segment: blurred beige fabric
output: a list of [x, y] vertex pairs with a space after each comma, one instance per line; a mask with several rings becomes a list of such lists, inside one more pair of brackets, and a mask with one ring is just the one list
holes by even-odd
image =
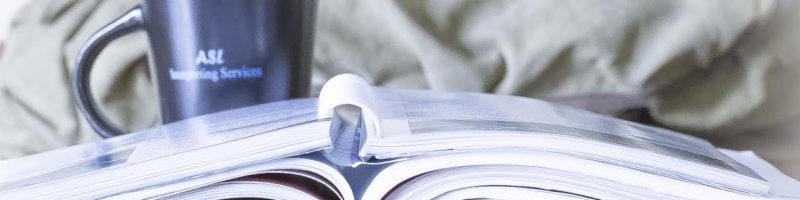
[[0, 42], [2, 42], [8, 33], [8, 30], [14, 16], [20, 8], [29, 2], [31, 0], [14, 0], [12, 1], [4, 1], [0, 9]]
[[[800, 59], [797, 55], [800, 45], [800, 3], [790, 1], [754, 0], [682, 1], [475, 1], [451, 0], [413, 1], [323, 0], [319, 5], [313, 65], [313, 83], [317, 89], [328, 77], [345, 72], [358, 74], [377, 85], [450, 91], [476, 91], [550, 99], [613, 115], [638, 106], [646, 109], [655, 124], [705, 137], [724, 147], [754, 150], [789, 174], [800, 178], [800, 134], [795, 127], [800, 99]], [[97, 139], [75, 108], [69, 88], [69, 73], [77, 50], [90, 34], [132, 6], [137, 1], [55, 0], [39, 0], [24, 8], [10, 32], [4, 53], [0, 57], [0, 133], [0, 158], [19, 156]], [[103, 52], [97, 62], [92, 86], [101, 108], [113, 121], [131, 131], [157, 125], [159, 121], [156, 97], [146, 67], [146, 36], [140, 33], [117, 41]]]

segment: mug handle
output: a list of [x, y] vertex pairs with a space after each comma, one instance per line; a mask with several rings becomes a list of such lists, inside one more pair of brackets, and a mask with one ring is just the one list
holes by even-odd
[[125, 132], [112, 125], [109, 121], [99, 114], [90, 89], [90, 74], [94, 61], [104, 47], [112, 41], [124, 35], [138, 31], [144, 28], [143, 12], [140, 5], [136, 5], [126, 13], [93, 34], [81, 48], [76, 59], [72, 79], [72, 89], [78, 108], [90, 125], [101, 137], [106, 138], [124, 134]]

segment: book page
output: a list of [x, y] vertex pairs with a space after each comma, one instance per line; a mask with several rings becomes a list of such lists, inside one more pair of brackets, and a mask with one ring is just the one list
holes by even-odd
[[379, 88], [371, 88], [375, 100], [372, 109], [377, 115], [381, 130], [369, 135], [359, 154], [364, 163], [378, 163], [412, 157], [462, 151], [479, 151], [495, 149], [527, 149], [563, 153], [574, 158], [597, 160], [622, 165], [633, 169], [661, 175], [679, 180], [747, 193], [765, 192], [768, 187], [764, 179], [750, 169], [720, 152], [705, 140], [675, 132], [625, 121], [557, 104], [527, 98], [469, 93], [455, 93]]
[[[684, 181], [744, 193], [765, 193], [769, 187], [764, 179], [750, 169], [720, 152], [708, 142], [698, 138], [664, 129], [634, 123], [566, 106], [530, 98], [499, 95], [457, 92], [443, 92], [373, 87], [355, 75], [346, 74], [334, 77], [327, 82], [320, 93], [319, 119], [333, 119], [332, 136], [335, 140], [331, 156], [338, 163], [348, 166], [388, 163], [423, 156], [457, 153], [467, 151], [510, 150], [525, 150], [557, 153], [577, 159], [595, 160], [623, 166], [636, 170]], [[335, 112], [336, 108], [352, 107], [346, 112]]]
[[293, 170], [289, 169], [287, 170], [272, 170], [265, 172], [215, 183], [175, 194], [162, 197], [162, 199], [220, 199], [243, 198], [282, 199], [336, 199], [343, 200], [344, 198], [335, 186], [323, 177], [309, 171]]
[[[494, 151], [466, 152], [418, 157], [390, 164], [374, 177], [362, 199], [392, 199], [386, 197], [397, 197], [401, 199], [432, 199], [451, 192], [471, 188], [487, 186], [497, 186], [511, 188], [535, 188], [597, 199], [704, 199], [708, 197], [723, 199], [744, 199], [751, 194], [753, 198], [758, 198], [759, 193], [740, 193], [728, 190], [720, 190], [711, 186], [687, 182], [650, 173], [629, 169], [623, 166], [596, 161], [570, 158], [547, 152], [498, 150]], [[479, 198], [482, 196], [473, 196], [469, 198]]]
[[[227, 176], [219, 170], [227, 170], [245, 163], [275, 159], [319, 150], [330, 146], [328, 135], [329, 121], [316, 119], [316, 99], [298, 99], [237, 109], [201, 116], [162, 126], [105, 140], [44, 153], [18, 159], [0, 162], [0, 199], [18, 199], [41, 198], [59, 199], [66, 197], [92, 199], [121, 194], [170, 183], [180, 180], [184, 183], [191, 183], [195, 179], [212, 174]], [[161, 186], [148, 191], [166, 190], [171, 187]]]
[[767, 180], [770, 185], [770, 193], [778, 197], [785, 198], [800, 198], [800, 182], [784, 174], [779, 170], [757, 155], [752, 151], [737, 151], [725, 149], [720, 150], [727, 155], [728, 155], [752, 169]]
[[439, 137], [470, 137], [470, 133], [476, 137], [486, 136], [496, 133], [514, 133], [522, 135], [544, 135], [573, 138], [628, 147], [684, 159], [748, 176], [758, 178], [756, 174], [720, 152], [705, 140], [663, 129], [642, 125], [556, 104], [528, 98], [468, 93], [450, 93], [380, 88], [374, 88], [375, 103], [382, 127], [380, 139], [387, 142], [412, 141], [423, 141]]

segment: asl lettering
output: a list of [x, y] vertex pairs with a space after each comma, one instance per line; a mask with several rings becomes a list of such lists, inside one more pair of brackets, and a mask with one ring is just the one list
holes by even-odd
[[201, 49], [202, 50], [199, 50], [195, 58], [195, 65], [199, 66], [202, 65], [215, 65], [224, 64], [223, 55], [224, 52], [223, 49], [213, 49], [205, 50], [205, 51]]

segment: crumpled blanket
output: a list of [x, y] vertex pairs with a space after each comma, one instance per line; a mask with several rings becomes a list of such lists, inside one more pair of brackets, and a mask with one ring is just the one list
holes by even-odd
[[[797, 54], [800, 46], [800, 2], [772, 0], [575, 1], [569, 0], [513, 1], [432, 0], [428, 1], [350, 0], [319, 0], [313, 64], [313, 83], [316, 91], [326, 79], [340, 73], [356, 73], [376, 85], [435, 90], [484, 92], [542, 98], [612, 115], [620, 115], [632, 110], [644, 111], [643, 121], [697, 135], [729, 148], [752, 149], [789, 174], [800, 178], [800, 133], [796, 132], [800, 98], [800, 58]], [[131, 0], [38, 0], [26, 6], [16, 17], [0, 58], [0, 158], [10, 158], [99, 139], [75, 108], [69, 86], [69, 75], [79, 47], [95, 31], [138, 2]], [[118, 39], [102, 52], [95, 64], [92, 87], [101, 110], [113, 122], [130, 131], [158, 125], [160, 121], [156, 93], [147, 69], [146, 52], [148, 48], [144, 32]]]

